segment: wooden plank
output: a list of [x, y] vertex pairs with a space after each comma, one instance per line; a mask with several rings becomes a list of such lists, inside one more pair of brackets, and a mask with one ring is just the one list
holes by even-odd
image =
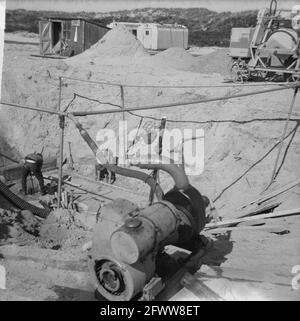
[[180, 282], [182, 278], [185, 273], [190, 271], [195, 272], [199, 267], [199, 266], [206, 253], [206, 249], [201, 248], [197, 253], [193, 253], [189, 255], [185, 262], [186, 262], [177, 272], [168, 279], [163, 281], [165, 281], [165, 287], [162, 291], [157, 297], [156, 300], [168, 300], [172, 297], [183, 288]]
[[265, 282], [279, 285], [284, 286], [290, 286], [290, 276], [286, 275], [280, 276], [274, 273], [268, 271], [254, 270], [256, 271], [242, 269], [231, 267], [210, 266], [206, 265], [202, 265], [199, 271], [194, 275], [195, 277], [212, 279], [219, 278], [223, 278], [228, 279], [232, 281], [236, 281]]
[[[70, 186], [81, 191], [85, 192], [89, 194], [95, 195], [95, 196], [109, 200], [114, 200], [104, 195], [107, 193], [103, 194], [96, 193], [90, 190], [83, 188], [76, 184], [66, 181], [64, 181], [63, 184]], [[44, 179], [57, 181], [58, 179], [56, 177], [50, 176], [44, 176]]]
[[242, 222], [259, 220], [260, 219], [264, 219], [280, 217], [287, 216], [295, 215], [299, 215], [300, 213], [300, 208], [297, 208], [289, 210], [275, 212], [271, 213], [258, 215], [249, 217], [239, 218], [220, 222], [214, 223], [210, 223], [206, 224], [205, 229], [210, 229], [219, 227], [229, 225], [237, 224]]
[[199, 298], [199, 300], [210, 301], [219, 301], [223, 300], [220, 296], [201, 281], [188, 272], [186, 272], [183, 277], [181, 281], [181, 284]]
[[283, 202], [277, 201], [273, 202], [269, 202], [266, 204], [261, 205], [257, 206], [257, 204], [253, 209], [246, 211], [246, 214], [238, 217], [240, 218], [249, 216], [253, 216], [259, 214], [263, 212], [266, 212], [271, 210], [279, 206]]
[[65, 59], [69, 57], [57, 56], [51, 55], [53, 56], [45, 55], [40, 55], [32, 54], [29, 56], [34, 57], [41, 58], [56, 59]]
[[204, 232], [211, 233], [221, 233], [231, 231], [233, 232], [238, 231], [252, 231], [257, 232], [257, 231], [276, 232], [280, 232], [286, 229], [281, 226], [270, 226], [265, 225], [261, 226], [247, 226], [227, 227], [211, 229]]
[[75, 178], [79, 178], [92, 183], [98, 186], [100, 185], [108, 187], [111, 189], [115, 189], [123, 191], [127, 193], [135, 195], [140, 197], [141, 198], [146, 199], [147, 196], [144, 195], [135, 191], [129, 189], [113, 184], [109, 184], [102, 181], [96, 181], [90, 178], [74, 172], [72, 175]]
[[298, 179], [286, 185], [285, 185], [282, 187], [267, 194], [256, 199], [247, 204], [244, 204], [241, 208], [257, 203], [259, 204], [272, 198], [298, 185], [299, 183], [300, 185], [300, 179]]

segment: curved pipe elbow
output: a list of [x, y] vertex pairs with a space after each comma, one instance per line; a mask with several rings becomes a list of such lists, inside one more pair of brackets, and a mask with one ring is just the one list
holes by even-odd
[[113, 171], [117, 174], [128, 177], [134, 178], [140, 180], [149, 185], [151, 189], [155, 194], [158, 200], [162, 200], [164, 196], [163, 190], [162, 190], [161, 186], [157, 183], [155, 179], [149, 175], [143, 172], [131, 169], [121, 167], [116, 165], [108, 164], [103, 164], [102, 166], [109, 170]]
[[183, 168], [174, 164], [141, 164], [139, 163], [134, 165], [142, 169], [159, 169], [164, 171], [168, 173], [173, 179], [175, 183], [176, 188], [181, 189], [185, 189], [190, 185], [189, 182], [188, 178], [185, 173]]

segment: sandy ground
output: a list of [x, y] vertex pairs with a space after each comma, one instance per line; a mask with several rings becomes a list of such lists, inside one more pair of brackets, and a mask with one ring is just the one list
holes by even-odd
[[23, 32], [18, 31], [18, 32], [5, 33], [5, 36], [4, 41], [8, 43], [16, 42], [19, 43], [26, 43], [39, 45], [39, 38], [37, 34], [33, 33], [29, 33], [25, 31]]
[[[229, 61], [226, 49], [214, 48], [199, 57], [194, 57], [179, 49], [173, 48], [151, 57], [130, 35], [113, 33], [84, 54], [65, 60], [41, 59], [29, 55], [38, 53], [38, 46], [29, 44], [6, 43], [5, 47], [2, 92], [2, 100], [11, 102], [58, 109], [58, 77], [62, 75], [89, 80], [128, 84], [164, 86], [169, 85], [186, 86], [222, 84], [227, 72]], [[275, 149], [230, 188], [226, 189], [232, 182], [268, 152], [281, 136], [292, 95], [291, 91], [280, 92], [198, 105], [140, 112], [139, 115], [161, 118], [162, 112], [168, 120], [179, 121], [202, 121], [206, 124], [189, 124], [190, 128], [203, 128], [205, 132], [205, 171], [200, 175], [190, 177], [191, 184], [212, 199], [217, 198], [216, 207], [224, 219], [235, 217], [241, 215], [240, 206], [257, 197], [269, 181], [276, 155]], [[221, 247], [218, 257], [223, 259], [222, 266], [240, 269], [268, 271], [283, 275], [288, 285], [292, 280], [291, 268], [299, 263], [300, 244], [299, 235], [299, 218], [295, 216], [289, 218], [276, 220], [276, 224], [290, 231], [284, 235], [264, 231], [238, 232], [215, 236], [216, 248]], [[57, 117], [38, 113], [2, 107], [0, 119], [0, 136], [6, 152], [18, 159], [33, 150], [40, 151], [44, 146], [44, 156], [56, 155], [58, 148], [58, 124]], [[221, 88], [125, 88], [125, 106], [138, 106], [190, 100], [248, 92], [266, 88], [263, 84], [257, 87]], [[120, 105], [120, 92], [118, 87], [81, 83], [65, 79], [62, 94], [62, 108], [69, 104], [75, 93], [87, 97]], [[67, 123], [66, 141], [71, 143], [76, 170], [83, 175], [93, 177], [94, 161], [92, 154], [74, 128], [73, 124]], [[286, 149], [286, 155], [273, 189], [298, 178], [300, 159], [299, 130]], [[98, 130], [106, 126], [115, 130], [121, 115], [96, 116], [79, 119], [94, 138]], [[290, 285], [285, 293], [268, 283], [263, 293], [263, 298], [278, 299], [277, 293], [283, 293], [290, 299], [300, 298], [299, 292], [292, 292]], [[68, 110], [95, 110], [101, 108], [111, 108], [82, 98], [76, 98]], [[282, 200], [282, 207], [294, 208], [300, 206], [299, 191], [294, 189], [285, 194]], [[147, 194], [145, 186], [129, 179], [118, 178], [117, 185]], [[130, 128], [137, 128], [140, 118], [129, 115], [125, 115]], [[168, 176], [163, 174], [161, 178], [162, 187], [166, 190], [172, 186], [173, 182]], [[299, 118], [299, 96], [291, 118]], [[185, 128], [187, 123], [169, 123], [168, 128]], [[51, 292], [49, 296], [43, 295], [40, 299], [62, 299]], [[38, 281], [29, 286], [28, 293], [37, 286], [41, 286]], [[294, 120], [289, 126], [289, 132], [297, 124]], [[26, 297], [27, 291], [20, 293], [20, 298]], [[38, 257], [39, 246], [33, 253]], [[270, 120], [252, 121], [257, 118]], [[63, 256], [65, 251], [56, 251]], [[223, 122], [230, 119], [237, 122]], [[66, 157], [69, 151], [65, 147]]]

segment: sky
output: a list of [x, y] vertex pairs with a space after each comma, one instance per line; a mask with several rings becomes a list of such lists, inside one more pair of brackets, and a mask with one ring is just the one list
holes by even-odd
[[[120, 10], [150, 7], [165, 7], [169, 8], [176, 7], [187, 8], [204, 7], [214, 11], [235, 11], [252, 10], [269, 7], [270, 0], [6, 0], [7, 9], [15, 9], [63, 11], [75, 12], [78, 11], [85, 11], [104, 12]], [[300, 4], [300, 0], [278, 0], [278, 6], [290, 9], [296, 4]]]

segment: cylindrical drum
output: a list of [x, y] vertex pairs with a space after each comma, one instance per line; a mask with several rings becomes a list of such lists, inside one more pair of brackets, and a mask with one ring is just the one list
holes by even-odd
[[126, 220], [124, 225], [114, 232], [111, 237], [110, 242], [113, 253], [118, 259], [125, 263], [132, 264], [136, 262], [141, 258], [148, 254], [152, 250], [161, 242], [166, 239], [175, 232], [179, 222], [177, 214], [177, 210], [173, 205], [168, 202], [159, 202], [145, 209], [137, 216]]

